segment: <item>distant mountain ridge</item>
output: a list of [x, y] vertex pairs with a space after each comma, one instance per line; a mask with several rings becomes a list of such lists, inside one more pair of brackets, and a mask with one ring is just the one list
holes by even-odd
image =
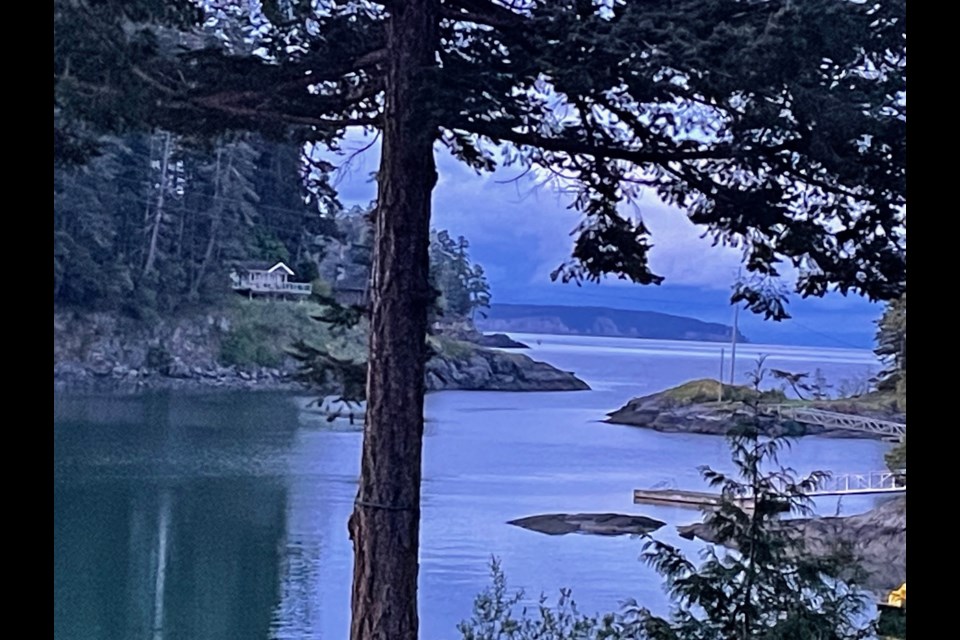
[[[733, 328], [725, 324], [705, 322], [694, 318], [651, 311], [626, 310], [601, 307], [580, 307], [553, 305], [495, 304], [487, 311], [487, 317], [476, 319], [477, 328], [482, 331], [586, 335], [612, 337], [624, 337], [721, 342], [731, 341]], [[739, 331], [737, 340], [743, 344], [750, 341]]]

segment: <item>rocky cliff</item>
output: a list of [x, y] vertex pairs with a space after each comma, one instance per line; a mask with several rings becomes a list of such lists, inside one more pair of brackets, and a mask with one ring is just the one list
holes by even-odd
[[468, 348], [465, 343], [459, 343], [465, 346], [455, 353], [445, 350], [427, 362], [426, 382], [428, 390], [454, 389], [473, 390], [530, 391], [549, 391], [588, 390], [589, 386], [570, 372], [562, 371], [546, 363], [535, 361], [526, 355], [515, 353], [507, 353], [480, 347]]
[[[77, 391], [130, 392], [151, 389], [213, 389], [304, 390], [303, 385], [294, 379], [298, 364], [280, 349], [246, 362], [236, 362], [236, 344], [241, 336], [248, 341], [257, 338], [242, 331], [243, 318], [231, 313], [207, 314], [145, 322], [103, 313], [54, 313], [54, 389]], [[506, 353], [448, 339], [444, 348], [428, 362], [427, 385], [429, 390], [457, 389], [527, 391], [579, 390], [589, 387], [572, 374], [522, 355]], [[276, 331], [281, 334], [290, 330], [277, 313]], [[293, 340], [280, 335], [274, 342], [287, 344]]]

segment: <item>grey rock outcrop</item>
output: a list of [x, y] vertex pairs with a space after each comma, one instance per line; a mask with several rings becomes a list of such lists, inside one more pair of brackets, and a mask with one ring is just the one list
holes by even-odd
[[685, 403], [676, 401], [667, 391], [631, 399], [626, 405], [608, 414], [606, 422], [641, 427], [669, 433], [694, 433], [718, 435], [725, 435], [733, 428], [745, 420], [758, 420], [761, 427], [767, 435], [785, 434], [797, 436], [810, 435], [837, 438], [878, 438], [876, 434], [786, 422], [778, 422], [774, 417], [756, 416], [750, 407], [741, 402], [703, 402]]
[[432, 358], [427, 364], [426, 383], [428, 390], [458, 389], [463, 390], [542, 391], [589, 390], [589, 386], [572, 373], [560, 370], [546, 363], [536, 361], [523, 354], [507, 353], [476, 347], [467, 354], [456, 356], [447, 355]]
[[[298, 364], [290, 357], [277, 366], [235, 365], [225, 366], [220, 360], [221, 342], [231, 329], [227, 318], [211, 315], [144, 323], [103, 313], [80, 314], [54, 313], [54, 388], [61, 391], [123, 393], [159, 389], [192, 390], [241, 389], [303, 391], [307, 388], [295, 379]], [[572, 374], [522, 355], [493, 350], [462, 342], [454, 355], [442, 354], [428, 361], [426, 380], [428, 390], [462, 389], [468, 390], [548, 391], [589, 389], [587, 385]], [[312, 391], [332, 392], [334, 387]]]
[[609, 536], [650, 533], [664, 526], [664, 522], [644, 516], [609, 513], [589, 514], [569, 514], [561, 513], [531, 516], [510, 521], [509, 524], [550, 535], [562, 535], [570, 533], [576, 533]]
[[487, 334], [480, 334], [478, 331], [478, 335], [473, 337], [472, 342], [477, 345], [490, 348], [513, 349], [528, 349], [529, 346], [521, 342], [514, 340], [505, 334], [501, 333]]
[[[848, 548], [867, 575], [863, 584], [866, 588], [882, 594], [897, 587], [906, 580], [906, 497], [893, 499], [866, 513], [844, 517], [821, 517], [784, 520], [781, 526], [799, 531], [805, 541], [808, 552], [815, 555], [826, 555], [842, 544]], [[716, 535], [703, 522], [677, 528], [681, 536], [690, 539], [697, 538], [709, 542], [716, 542]]]

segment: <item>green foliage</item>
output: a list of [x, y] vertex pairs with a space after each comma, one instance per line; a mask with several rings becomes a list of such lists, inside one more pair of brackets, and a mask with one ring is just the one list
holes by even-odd
[[479, 349], [476, 345], [442, 335], [428, 337], [428, 346], [433, 349], [436, 353], [446, 358], [454, 360], [467, 360]]
[[490, 290], [481, 265], [471, 263], [468, 251], [469, 243], [462, 235], [454, 240], [445, 229], [431, 233], [430, 252], [430, 273], [431, 283], [439, 293], [436, 305], [438, 313], [443, 316], [457, 318], [472, 318], [476, 310], [483, 308], [488, 308], [490, 303]]
[[283, 356], [283, 350], [278, 348], [272, 341], [268, 341], [269, 326], [253, 324], [248, 324], [235, 329], [221, 339], [220, 359], [225, 365], [278, 367], [282, 362]]
[[776, 378], [784, 381], [792, 389], [799, 399], [804, 400], [809, 399], [819, 401], [830, 399], [830, 390], [834, 387], [827, 382], [825, 376], [820, 368], [815, 368], [812, 379], [810, 374], [806, 372], [792, 372], [774, 369], [769, 372]]
[[300, 340], [293, 343], [288, 352], [300, 365], [297, 377], [303, 381], [320, 388], [332, 385], [338, 387], [340, 399], [350, 402], [359, 402], [366, 399], [367, 363], [365, 359], [338, 357], [326, 346], [318, 346]]
[[883, 640], [906, 640], [906, 612], [904, 608], [901, 610], [889, 610], [881, 612], [877, 627], [877, 636]]
[[[718, 399], [718, 381], [711, 379], [701, 379], [687, 382], [662, 392], [664, 397], [680, 405], [714, 402]], [[747, 385], [734, 385], [722, 384], [723, 401], [776, 403], [783, 402], [786, 398], [780, 390], [759, 391]]]
[[902, 402], [901, 405], [905, 410], [906, 402], [906, 295], [905, 292], [900, 298], [888, 303], [882, 316], [878, 323], [876, 338], [877, 345], [874, 350], [877, 355], [886, 365], [885, 369], [879, 374], [878, 389], [895, 391]]
[[562, 589], [556, 606], [548, 605], [546, 597], [542, 595], [531, 616], [530, 608], [523, 605], [519, 612], [515, 611], [525, 597], [522, 591], [510, 593], [498, 559], [493, 558], [490, 565], [492, 585], [474, 599], [472, 617], [456, 626], [463, 640], [595, 640], [623, 638], [613, 626], [614, 616], [608, 615], [601, 618], [582, 615], [578, 612], [570, 590]]
[[902, 441], [899, 443], [891, 450], [885, 454], [885, 461], [889, 469], [896, 471], [906, 469], [907, 462], [906, 455], [906, 437], [904, 437]]
[[316, 301], [321, 302], [329, 300], [332, 294], [332, 288], [329, 282], [322, 278], [316, 277], [311, 282], [311, 297]]
[[[636, 637], [652, 640], [789, 640], [800, 637], [815, 640], [842, 640], [872, 637], [872, 626], [858, 623], [866, 606], [866, 596], [856, 588], [857, 570], [853, 557], [843, 547], [824, 557], [808, 553], [803, 538], [779, 518], [784, 507], [795, 514], [812, 515], [811, 500], [805, 496], [823, 480], [825, 474], [817, 472], [803, 478], [777, 464], [778, 454], [790, 441], [782, 437], [762, 438], [754, 425], [745, 425], [730, 435], [736, 474], [728, 475], [704, 467], [701, 474], [713, 488], [721, 490], [721, 507], [706, 514], [705, 527], [715, 535], [715, 542], [734, 550], [720, 551], [708, 546], [699, 565], [689, 560], [675, 547], [652, 539], [645, 545], [643, 558], [663, 576], [676, 607], [666, 619], [633, 602], [626, 606], [622, 622]], [[753, 508], [745, 511], [737, 501], [752, 499]]]
[[366, 352], [364, 327], [360, 326], [346, 333], [334, 334], [323, 324], [317, 322], [312, 318], [323, 309], [317, 304], [258, 300], [246, 300], [237, 298], [228, 308], [229, 329], [221, 338], [220, 360], [227, 365], [277, 367], [289, 356], [296, 343], [323, 345], [339, 354], [346, 354], [350, 357], [358, 357]]
[[[644, 188], [682, 209], [720, 241], [742, 245], [747, 269], [762, 282], [777, 278], [782, 262], [798, 268], [798, 293], [819, 296], [832, 288], [889, 301], [905, 291], [905, 0], [871, 3], [814, 0], [787, 2], [654, 0], [601, 3], [573, 0], [512, 4], [452, 0], [409, 7], [437, 24], [434, 63], [420, 80], [427, 85], [401, 111], [420, 114], [428, 135], [473, 169], [489, 171], [501, 163], [539, 172], [572, 196], [572, 206], [584, 215], [574, 234], [572, 259], [554, 272], [561, 280], [597, 280], [609, 274], [646, 284], [662, 281], [649, 266], [650, 230], [622, 204], [639, 201]], [[397, 14], [373, 2], [221, 4], [202, 19], [195, 3], [106, 0], [100, 3], [55, 1], [54, 89], [56, 158], [60, 161], [85, 156], [92, 131], [121, 131], [143, 123], [190, 135], [216, 136], [228, 130], [257, 130], [276, 139], [291, 135], [337, 150], [348, 126], [381, 127], [388, 24]], [[786, 315], [779, 293], [748, 284], [733, 294], [754, 310], [778, 318]], [[324, 176], [317, 192], [332, 198], [332, 186]]]
[[[569, 592], [563, 591], [556, 610], [542, 604], [533, 618], [524, 610], [517, 616], [514, 611], [522, 596], [507, 597], [505, 583], [498, 564], [493, 566], [494, 586], [476, 598], [473, 618], [458, 627], [464, 638], [568, 639], [616, 638], [622, 640], [850, 640], [873, 637], [873, 625], [862, 622], [868, 596], [856, 587], [861, 572], [848, 549], [838, 546], [827, 555], [810, 554], [801, 535], [780, 518], [784, 510], [800, 515], [812, 515], [812, 502], [806, 495], [822, 482], [826, 474], [817, 471], [803, 478], [778, 463], [778, 456], [791, 441], [784, 437], [761, 437], [757, 418], [734, 429], [729, 436], [735, 472], [729, 475], [702, 466], [701, 475], [721, 495], [720, 507], [706, 511], [704, 524], [715, 544], [703, 549], [700, 563], [689, 559], [677, 548], [648, 536], [641, 558], [663, 576], [674, 606], [668, 616], [657, 615], [635, 601], [627, 601], [619, 614], [592, 618], [579, 615], [572, 606]], [[761, 360], [753, 376], [754, 388], [758, 389], [764, 373]], [[544, 625], [544, 620], [563, 622], [555, 628]]]
[[907, 402], [906, 379], [906, 371], [903, 370], [897, 383], [895, 391], [898, 405], [901, 410], [906, 411]]
[[54, 304], [83, 309], [118, 310], [139, 318], [171, 313], [187, 305], [212, 305], [230, 293], [228, 276], [231, 266], [244, 260], [290, 260], [290, 256], [307, 256], [297, 264], [312, 266], [307, 244], [326, 228], [322, 214], [305, 203], [305, 190], [300, 178], [299, 151], [296, 146], [274, 144], [250, 135], [223, 135], [209, 145], [198, 145], [165, 132], [102, 139], [99, 156], [82, 166], [54, 168]]

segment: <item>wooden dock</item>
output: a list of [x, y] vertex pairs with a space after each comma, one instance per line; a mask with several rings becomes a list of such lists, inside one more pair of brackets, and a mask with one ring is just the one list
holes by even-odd
[[[634, 489], [634, 504], [643, 504], [682, 507], [697, 508], [718, 508], [722, 502], [719, 494], [695, 491], [674, 489], [654, 490]], [[749, 510], [753, 508], [754, 502], [752, 498], [743, 498], [739, 500], [743, 509]]]
[[[634, 489], [634, 504], [640, 504], [707, 509], [717, 509], [721, 503], [721, 494], [677, 489], [664, 489], [660, 490], [646, 489]], [[752, 511], [756, 505], [753, 497], [743, 497], [735, 500], [739, 507], [748, 512]], [[789, 507], [785, 503], [781, 511], [788, 511]]]
[[634, 504], [647, 504], [673, 506], [706, 507], [716, 507], [720, 505], [720, 495], [703, 492], [670, 489], [662, 490], [656, 490], [634, 489]]

